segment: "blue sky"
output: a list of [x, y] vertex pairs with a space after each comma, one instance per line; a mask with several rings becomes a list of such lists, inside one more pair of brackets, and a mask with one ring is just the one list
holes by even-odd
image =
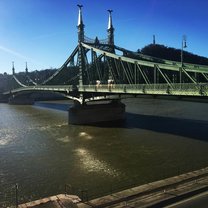
[[83, 16], [85, 27], [85, 32], [88, 37], [94, 38], [97, 36], [102, 39], [107, 37], [107, 28], [108, 16], [107, 9], [113, 9], [113, 24], [115, 28], [115, 44], [134, 51], [152, 42], [152, 37], [155, 33], [157, 43], [172, 47], [181, 48], [182, 35], [187, 35], [187, 51], [203, 56], [208, 57], [208, 11], [207, 13], [208, 4], [208, 0], [78, 0], [0, 0], [0, 73], [6, 72], [11, 74], [11, 69], [12, 61], [14, 61], [16, 72], [24, 71], [27, 60], [29, 71], [40, 70], [46, 68], [58, 68], [64, 63], [77, 44], [77, 28], [76, 30], [78, 11], [77, 4], [84, 4]]

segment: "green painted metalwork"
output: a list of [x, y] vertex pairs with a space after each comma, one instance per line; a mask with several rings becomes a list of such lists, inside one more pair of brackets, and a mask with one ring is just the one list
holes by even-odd
[[[27, 86], [18, 80], [18, 78], [14, 73], [14, 63], [13, 66], [13, 79], [19, 88], [11, 87], [11, 91], [3, 93], [6, 95], [26, 93], [41, 91], [57, 92], [62, 94], [66, 97], [76, 100], [81, 103], [101, 97], [104, 97], [112, 95], [156, 95], [179, 96], [187, 96], [204, 97], [208, 96], [208, 66], [192, 64], [161, 59], [137, 53], [114, 45], [114, 29], [112, 23], [112, 10], [108, 10], [109, 14], [109, 19], [107, 32], [108, 34], [108, 39], [103, 40], [87, 38], [84, 31], [84, 25], [82, 17], [82, 5], [78, 5], [79, 9], [78, 23], [77, 27], [78, 31], [78, 44], [72, 53], [62, 66], [50, 77], [46, 80], [41, 85]], [[62, 80], [65, 75], [70, 75], [70, 65], [77, 67], [76, 75], [71, 75], [70, 80], [76, 80], [74, 85], [68, 85], [64, 82]], [[121, 51], [124, 55], [119, 55], [115, 53], [115, 50]], [[133, 54], [133, 57], [138, 57], [138, 59], [127, 57], [128, 54]], [[89, 96], [87, 99], [85, 95]]]
[[[151, 61], [146, 61], [130, 58], [118, 55], [96, 48], [85, 43], [82, 43], [83, 46], [100, 54], [102, 54], [115, 59], [119, 59], [125, 62], [132, 63], [132, 64], [136, 63], [140, 65], [154, 68], [154, 65], [156, 65], [160, 68], [162, 69], [175, 71], [179, 71], [179, 67], [181, 67], [182, 66], [178, 64], [179, 62], [169, 62], [173, 64], [165, 63], [160, 63]], [[208, 73], [208, 66], [198, 65], [188, 64], [184, 63], [183, 68], [185, 70], [188, 72], [207, 73]], [[176, 64], [174, 63], [178, 63]]]
[[[140, 94], [147, 95], [161, 95], [184, 96], [208, 96], [208, 83], [195, 84], [193, 83], [187, 83], [179, 84], [181, 83], [176, 83], [171, 85], [167, 84], [131, 84], [133, 85], [125, 84], [115, 84], [110, 86], [108, 85], [100, 85], [99, 87], [96, 85], [83, 85], [78, 87], [78, 91], [81, 93], [88, 93], [93, 92], [91, 93], [120, 94], [127, 94], [142, 95]], [[66, 97], [72, 92], [73, 92], [73, 86], [71, 85], [64, 85], [66, 86], [60, 85], [51, 85], [47, 86], [37, 85], [38, 86], [33, 86], [23, 87], [16, 89], [3, 93], [4, 95], [12, 93], [26, 92], [45, 91], [49, 92], [50, 91], [64, 93]]]

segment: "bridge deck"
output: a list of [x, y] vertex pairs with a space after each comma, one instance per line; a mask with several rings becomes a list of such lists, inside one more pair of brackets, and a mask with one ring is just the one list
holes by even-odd
[[[132, 94], [137, 95], [135, 94], [152, 95], [163, 95], [186, 96], [208, 96], [208, 84], [206, 83], [192, 84], [194, 83], [186, 83], [180, 84], [176, 83], [171, 85], [165, 84], [128, 84], [98, 85], [89, 85], [77, 86], [78, 92], [82, 93], [85, 92], [101, 93], [110, 94]], [[12, 91], [4, 93], [6, 96], [6, 94], [22, 92], [27, 92], [48, 91], [69, 94], [73, 91], [73, 86], [71, 85], [50, 85], [46, 86], [42, 85], [38, 85], [36, 86], [32, 86], [24, 87], [12, 90]]]

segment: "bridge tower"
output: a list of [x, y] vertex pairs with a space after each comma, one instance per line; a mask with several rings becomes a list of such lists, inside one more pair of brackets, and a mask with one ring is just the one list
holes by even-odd
[[76, 5], [79, 7], [78, 22], [77, 26], [78, 32], [78, 41], [79, 43], [84, 42], [84, 29], [85, 25], [83, 24], [82, 13], [82, 9], [83, 5]]
[[[108, 30], [107, 28], [108, 36], [108, 40], [109, 50], [111, 53], [115, 53], [114, 44], [114, 29], [112, 19], [112, 14], [113, 10], [109, 10], [111, 9], [107, 10], [109, 12], [108, 25]], [[111, 80], [112, 82], [113, 78], [113, 77], [110, 69], [108, 67], [108, 77], [109, 81]], [[109, 62], [112, 67], [112, 59], [109, 59]]]
[[14, 61], [12, 63], [12, 74], [15, 75], [15, 72]]
[[112, 14], [113, 10], [108, 10], [109, 14], [108, 27], [107, 31], [108, 33], [108, 44], [112, 46], [114, 45], [114, 29], [112, 21]]
[[83, 5], [76, 5], [79, 7], [78, 22], [77, 28], [78, 30], [78, 45], [79, 43], [78, 58], [79, 74], [79, 86], [82, 86], [83, 84], [83, 79], [84, 63], [83, 50], [84, 50], [81, 44], [83, 41], [84, 43], [84, 29], [85, 25], [83, 24], [82, 13], [82, 9]]
[[27, 63], [26, 61], [26, 69], [25, 67], [26, 76], [28, 74], [28, 70]]

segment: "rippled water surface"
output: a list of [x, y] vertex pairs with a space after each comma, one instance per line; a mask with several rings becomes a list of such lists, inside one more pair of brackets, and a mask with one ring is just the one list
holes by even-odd
[[179, 174], [180, 173], [208, 166], [208, 103], [198, 103], [148, 99], [130, 99], [125, 101], [127, 105], [127, 122], [121, 125], [95, 126], [76, 126], [67, 124], [67, 112], [63, 111], [35, 106], [20, 106], [0, 104], [0, 207], [6, 204], [14, 202], [14, 184], [19, 183], [19, 198], [20, 202], [37, 199], [42, 197], [64, 192], [64, 184], [71, 184], [74, 190], [81, 189], [87, 189], [90, 196], [104, 193], [113, 190], [126, 187], [133, 184], [140, 184]]

